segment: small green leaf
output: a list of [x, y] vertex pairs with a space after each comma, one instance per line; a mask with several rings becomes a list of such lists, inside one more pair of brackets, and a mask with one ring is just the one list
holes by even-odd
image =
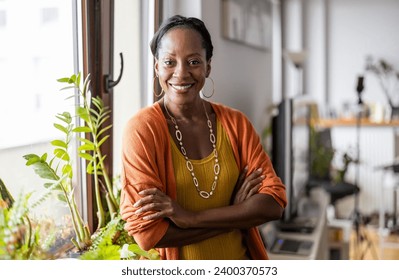
[[75, 83], [76, 79], [76, 75], [74, 73], [70, 78], [68, 82], [71, 83]]
[[70, 96], [65, 98], [65, 100], [68, 100], [76, 97], [75, 96], [74, 94]]
[[57, 123], [54, 123], [54, 127], [63, 132], [66, 134], [68, 133], [68, 132], [67, 128]]
[[66, 123], [70, 124], [72, 122], [72, 118], [70, 113], [66, 111], [66, 112], [61, 113], [63, 114], [57, 114], [60, 116], [64, 117]]
[[67, 202], [67, 200], [63, 194], [58, 194], [57, 197], [59, 200], [65, 203]]
[[90, 145], [95, 146], [93, 142], [88, 139], [79, 137], [78, 139], [82, 142]]
[[29, 166], [39, 161], [40, 161], [40, 157], [38, 155], [32, 154], [29, 154], [22, 156], [27, 160], [26, 165]]
[[79, 72], [77, 76], [76, 83], [77, 86], [81, 85], [80, 84], [81, 76], [81, 72]]
[[88, 174], [93, 174], [94, 168], [94, 163], [95, 162], [91, 161], [87, 164], [86, 171]]
[[101, 139], [102, 140], [98, 143], [98, 147], [100, 147], [110, 136], [110, 135], [106, 135], [105, 137]]
[[81, 107], [77, 107], [76, 110], [76, 114], [86, 122], [90, 122], [88, 113], [87, 112], [85, 108]]
[[85, 145], [82, 145], [78, 147], [78, 151], [93, 151], [95, 149], [94, 145], [87, 144], [83, 144]]
[[47, 159], [47, 153], [45, 153], [41, 156], [40, 160], [41, 158], [41, 161], [45, 162]]
[[61, 78], [57, 79], [58, 82], [65, 83], [69, 81], [69, 78], [65, 77], [66, 78]]
[[65, 161], [69, 161], [70, 159], [69, 155], [68, 154], [65, 150], [61, 149], [55, 149], [54, 151], [54, 155], [58, 158], [59, 158]]
[[87, 92], [90, 86], [90, 74], [88, 74], [84, 82], [82, 93], [83, 96], [86, 96], [87, 94]]
[[54, 146], [61, 147], [66, 149], [67, 147], [67, 145], [64, 141], [60, 140], [55, 140], [51, 141], [51, 144]]
[[89, 127], [85, 126], [79, 126], [81, 127], [77, 127], [73, 129], [73, 132], [82, 133], [80, 132], [88, 133], [86, 132], [91, 132], [91, 129]]
[[103, 116], [105, 117], [101, 117], [99, 123], [98, 121], [98, 126], [101, 126], [108, 118], [109, 120], [109, 116]]
[[64, 90], [76, 88], [74, 85], [72, 86], [67, 86], [60, 89], [60, 91], [63, 91]]
[[72, 166], [69, 164], [67, 164], [63, 166], [62, 171], [63, 174], [68, 174], [69, 178], [70, 177], [72, 176], [70, 175], [72, 171]]
[[55, 190], [62, 190], [61, 185], [59, 182], [52, 183], [48, 182], [44, 184], [44, 187], [48, 189]]
[[94, 160], [93, 156], [87, 153], [79, 153], [79, 155], [80, 157], [85, 159], [89, 161], [93, 161]]
[[100, 132], [98, 132], [97, 136], [99, 136], [108, 130], [113, 126], [111, 125], [108, 126], [100, 130]]

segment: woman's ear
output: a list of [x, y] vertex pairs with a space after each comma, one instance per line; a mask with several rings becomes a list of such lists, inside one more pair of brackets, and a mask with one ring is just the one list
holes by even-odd
[[156, 75], [158, 78], [158, 68], [159, 62], [158, 64], [158, 59], [155, 58], [154, 69]]
[[208, 78], [211, 72], [211, 59], [209, 59], [207, 63], [206, 76], [206, 78]]

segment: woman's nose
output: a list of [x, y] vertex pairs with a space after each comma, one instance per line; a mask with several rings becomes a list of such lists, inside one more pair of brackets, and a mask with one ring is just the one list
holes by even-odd
[[189, 72], [187, 65], [186, 65], [183, 63], [177, 63], [177, 64], [174, 71], [173, 76], [175, 77], [179, 77], [179, 78], [183, 77], [188, 76]]

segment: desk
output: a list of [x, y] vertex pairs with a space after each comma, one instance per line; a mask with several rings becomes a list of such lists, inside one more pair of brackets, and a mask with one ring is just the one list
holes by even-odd
[[[310, 254], [306, 256], [302, 256], [297, 254], [285, 254], [280, 253], [276, 254], [268, 252], [269, 258], [272, 260], [321, 260], [329, 258], [328, 235], [328, 229], [327, 222], [326, 211], [329, 201], [329, 197], [327, 193], [323, 189], [319, 188], [314, 188], [310, 194], [310, 202], [315, 202], [319, 205], [317, 213], [313, 211], [309, 210], [303, 212], [303, 216], [308, 217], [313, 217], [317, 215], [319, 219], [315, 228], [312, 233], [283, 232], [279, 231], [277, 233], [277, 238], [287, 238], [297, 240], [312, 241], [313, 245]], [[265, 230], [266, 224], [265, 226], [259, 230]]]

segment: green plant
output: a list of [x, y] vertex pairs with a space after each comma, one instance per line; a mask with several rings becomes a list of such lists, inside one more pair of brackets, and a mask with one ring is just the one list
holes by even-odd
[[335, 175], [333, 178], [334, 182], [337, 183], [341, 183], [345, 181], [345, 176], [346, 174], [350, 163], [355, 162], [355, 160], [346, 152], [345, 152], [342, 157], [342, 161], [343, 167], [340, 169], [336, 169], [335, 171]]
[[366, 58], [366, 70], [367, 70], [376, 75], [379, 81], [381, 87], [386, 97], [391, 108], [397, 107], [399, 105], [394, 103], [394, 101], [398, 101], [398, 97], [396, 96], [399, 92], [399, 71], [396, 70], [393, 65], [388, 62], [384, 59], [380, 59], [376, 61], [374, 61], [373, 57], [370, 56]]
[[72, 117], [69, 112], [65, 112], [56, 116], [62, 123], [54, 123], [54, 126], [64, 134], [64, 139], [58, 139], [51, 142], [54, 148], [54, 156], [49, 160], [46, 152], [41, 156], [34, 154], [28, 154], [24, 156], [27, 166], [32, 166], [36, 174], [46, 180], [44, 187], [48, 189], [49, 192], [54, 192], [58, 195], [56, 197], [67, 205], [71, 215], [74, 229], [76, 236], [71, 240], [77, 249], [81, 251], [87, 249], [91, 244], [91, 235], [88, 226], [84, 221], [78, 209], [75, 197], [74, 188], [72, 182], [73, 174], [72, 163], [72, 159], [70, 155], [70, 144], [73, 137], [72, 133], [73, 129]]
[[310, 161], [310, 173], [313, 179], [330, 180], [331, 163], [333, 159], [335, 152], [333, 148], [326, 147], [321, 140], [319, 130], [318, 132], [312, 124], [310, 127], [310, 152], [311, 156]]
[[0, 180], [0, 259], [7, 260], [52, 259], [52, 255], [50, 252], [50, 248], [55, 240], [55, 234], [51, 233], [44, 235], [42, 231], [42, 224], [32, 220], [29, 216], [29, 210], [36, 205], [41, 204], [37, 202], [32, 205], [29, 203], [32, 193], [22, 195], [21, 193], [15, 201], [1, 179]]
[[[101, 146], [109, 137], [106, 133], [111, 127], [110, 125], [103, 128], [101, 127], [109, 117], [110, 111], [99, 97], [89, 98], [90, 80], [89, 74], [81, 86], [81, 73], [67, 78], [62, 78], [57, 80], [61, 83], [67, 83], [68, 85], [60, 90], [71, 89], [75, 89], [83, 103], [76, 105], [75, 112], [79, 119], [84, 122], [82, 126], [74, 126], [73, 122], [73, 118], [69, 112], [65, 112], [56, 116], [61, 122], [54, 123], [54, 127], [64, 134], [64, 138], [53, 140], [51, 143], [54, 148], [54, 157], [48, 160], [47, 152], [41, 156], [30, 154], [23, 156], [27, 160], [26, 165], [33, 167], [35, 172], [42, 178], [51, 181], [60, 181], [60, 183], [50, 190], [58, 193], [58, 199], [66, 203], [70, 211], [76, 236], [72, 241], [76, 248], [80, 251], [87, 250], [92, 244], [90, 231], [84, 222], [77, 206], [74, 194], [74, 188], [72, 184], [73, 173], [71, 151], [70, 144], [75, 135], [82, 142], [77, 151], [79, 156], [87, 161], [87, 173], [93, 175], [98, 221], [98, 230], [106, 225], [106, 215], [103, 204], [103, 198], [101, 194], [101, 184], [104, 180], [105, 187], [105, 199], [107, 203], [109, 216], [111, 218], [115, 216], [118, 210], [118, 203], [114, 195], [113, 185], [109, 177], [106, 169], [104, 163], [105, 156], [102, 155]], [[82, 133], [90, 133], [91, 140], [81, 136]], [[45, 182], [44, 186], [48, 188], [50, 184]], [[68, 98], [74, 97], [74, 94]]]
[[108, 224], [93, 235], [93, 244], [88, 251], [87, 251], [78, 259], [89, 260], [106, 260], [129, 259], [138, 259], [143, 258], [152, 260], [156, 260], [160, 258], [159, 254], [156, 250], [152, 249], [148, 251], [143, 250], [135, 243], [133, 238], [127, 234], [123, 227], [125, 223], [119, 214], [111, 220]]
[[[73, 89], [77, 91], [83, 103], [76, 106], [76, 113], [79, 118], [84, 121], [83, 125], [72, 129], [76, 133], [89, 133], [91, 138], [78, 137], [82, 144], [78, 149], [79, 156], [87, 161], [87, 173], [93, 175], [97, 210], [98, 224], [97, 230], [106, 225], [106, 215], [104, 209], [101, 190], [105, 191], [105, 199], [107, 204], [107, 208], [111, 218], [117, 214], [120, 205], [115, 197], [114, 185], [111, 181], [104, 163], [106, 156], [102, 154], [101, 147], [110, 135], [105, 133], [113, 126], [111, 125], [103, 127], [105, 123], [109, 118], [111, 112], [108, 107], [104, 106], [104, 103], [100, 97], [89, 97], [90, 79], [90, 75], [87, 76], [82, 86], [80, 85], [81, 77], [80, 73], [74, 76], [58, 79], [59, 82], [69, 85], [62, 89]], [[105, 186], [105, 188], [100, 187]]]
[[[100, 97], [90, 97], [90, 75], [88, 75], [81, 86], [81, 73], [57, 80], [68, 85], [60, 90], [73, 89], [77, 92], [81, 104], [76, 105], [75, 110], [79, 126], [74, 126], [70, 112], [65, 112], [56, 116], [60, 122], [54, 123], [54, 127], [63, 133], [63, 139], [52, 140], [51, 144], [54, 148], [53, 157], [49, 159], [47, 153], [40, 156], [33, 154], [25, 155], [26, 165], [31, 166], [38, 175], [48, 181], [43, 185], [51, 192], [57, 192], [59, 200], [67, 204], [71, 214], [76, 237], [71, 240], [81, 255], [80, 259], [121, 259], [121, 252], [129, 252], [129, 256], [137, 256], [149, 259], [156, 259], [158, 255], [157, 251], [151, 250], [147, 252], [140, 249], [132, 237], [128, 236], [124, 228], [125, 221], [119, 216], [119, 201], [120, 191], [117, 187], [117, 179], [111, 181], [104, 163], [106, 156], [102, 154], [101, 147], [109, 138], [107, 132], [112, 126], [106, 124], [111, 112]], [[98, 225], [94, 233], [90, 233], [79, 212], [76, 204], [72, 182], [74, 174], [71, 153], [75, 152], [86, 161], [86, 172], [93, 176]], [[72, 147], [70, 143], [75, 136], [81, 142], [76, 151], [71, 151]], [[66, 98], [75, 97], [74, 94]], [[102, 203], [106, 202], [106, 208]], [[84, 138], [81, 134], [86, 134]]]

